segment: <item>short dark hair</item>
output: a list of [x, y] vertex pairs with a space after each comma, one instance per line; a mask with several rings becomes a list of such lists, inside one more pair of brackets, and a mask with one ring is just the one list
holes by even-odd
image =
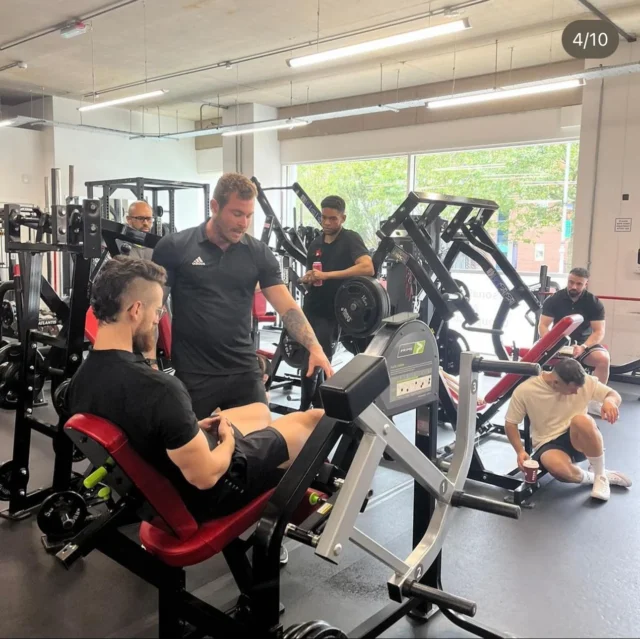
[[574, 359], [570, 358], [564, 358], [554, 366], [553, 371], [565, 384], [574, 384], [579, 387], [585, 386], [586, 378], [586, 372], [580, 363]]
[[338, 196], [332, 195], [324, 198], [321, 203], [321, 208], [328, 208], [336, 210], [343, 214], [345, 213], [346, 208], [346, 204], [343, 198]]
[[581, 267], [574, 267], [570, 272], [570, 274], [575, 276], [578, 277], [587, 279], [591, 276], [590, 275], [589, 271], [585, 268]]
[[96, 317], [100, 322], [109, 323], [115, 322], [121, 309], [122, 298], [136, 278], [149, 282], [154, 282], [162, 286], [166, 283], [166, 269], [148, 260], [122, 256], [116, 256], [104, 264], [93, 284], [91, 294], [91, 306]]
[[217, 202], [220, 209], [224, 208], [228, 202], [230, 197], [234, 192], [242, 200], [250, 200], [257, 197], [257, 189], [252, 181], [244, 175], [237, 173], [226, 173], [220, 177], [214, 189], [213, 197]]

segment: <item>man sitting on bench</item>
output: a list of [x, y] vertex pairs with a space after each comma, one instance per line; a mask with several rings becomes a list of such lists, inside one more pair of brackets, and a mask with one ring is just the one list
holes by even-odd
[[191, 400], [182, 382], [171, 375], [153, 370], [141, 353], [148, 353], [154, 346], [156, 328], [163, 313], [163, 286], [166, 280], [166, 270], [150, 261], [119, 256], [104, 265], [93, 286], [91, 304], [99, 325], [93, 348], [71, 381], [67, 397], [69, 414], [88, 413], [110, 421], [124, 431], [134, 449], [173, 483], [193, 516], [201, 522], [236, 511], [276, 484], [283, 471], [298, 454], [323, 414], [321, 410], [293, 413], [271, 422], [270, 412], [264, 404], [253, 404], [228, 410], [198, 422], [191, 406]]
[[[577, 267], [572, 269], [569, 274], [566, 288], [559, 291], [545, 300], [540, 317], [538, 328], [541, 338], [551, 329], [552, 325], [568, 315], [579, 314], [583, 316], [584, 322], [570, 335], [570, 339], [575, 342], [572, 355], [581, 363], [593, 369], [594, 374], [603, 385], [608, 381], [610, 366], [610, 357], [608, 351], [601, 343], [605, 335], [605, 307], [599, 299], [587, 290], [589, 272], [584, 268]], [[589, 408], [589, 412], [597, 416], [600, 412], [600, 406], [594, 403]]]
[[[576, 360], [568, 358], [559, 362], [552, 371], [528, 379], [519, 385], [514, 392], [506, 415], [505, 432], [517, 454], [518, 466], [524, 471], [523, 463], [530, 458], [521, 441], [518, 426], [528, 415], [535, 459], [554, 477], [563, 482], [593, 485], [591, 497], [606, 501], [610, 495], [610, 484], [629, 488], [632, 482], [624, 473], [605, 470], [603, 438], [593, 419], [587, 413], [587, 405], [593, 399], [602, 403], [601, 416], [612, 424], [618, 420], [621, 398], [618, 393], [587, 374]], [[575, 464], [589, 459], [591, 469], [587, 472]]]

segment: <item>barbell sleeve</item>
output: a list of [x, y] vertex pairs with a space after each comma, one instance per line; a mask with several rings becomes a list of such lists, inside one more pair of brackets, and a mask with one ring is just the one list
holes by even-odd
[[415, 581], [407, 581], [402, 588], [404, 596], [418, 598], [424, 602], [429, 603], [472, 617], [476, 615], [477, 606], [475, 602], [458, 596], [447, 593], [439, 589], [427, 586]]
[[514, 519], [519, 519], [522, 510], [519, 506], [483, 497], [473, 495], [460, 491], [456, 491], [452, 496], [451, 505], [457, 507], [464, 507], [473, 509]]
[[499, 360], [487, 360], [477, 356], [473, 361], [472, 368], [473, 372], [480, 372], [499, 373], [512, 374], [524, 376], [538, 376], [541, 372], [541, 368], [539, 364], [526, 362], [515, 362]]

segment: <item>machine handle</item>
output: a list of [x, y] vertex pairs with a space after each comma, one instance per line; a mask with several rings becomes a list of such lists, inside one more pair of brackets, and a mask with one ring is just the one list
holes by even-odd
[[525, 313], [525, 318], [532, 327], [535, 327], [536, 324], [535, 319], [535, 312], [531, 309]]
[[462, 328], [470, 332], [474, 332], [493, 335], [503, 335], [503, 329], [490, 328], [486, 328], [474, 327], [469, 325], [465, 320], [462, 325]]
[[514, 374], [524, 376], [538, 376], [541, 372], [541, 368], [539, 364], [535, 363], [494, 360], [486, 360], [481, 357], [477, 357], [473, 359], [472, 370], [475, 372], [482, 372], [497, 373]]
[[460, 491], [455, 491], [451, 500], [451, 504], [456, 507], [464, 507], [482, 511], [514, 519], [519, 519], [522, 510], [519, 506], [483, 497], [473, 495]]
[[418, 598], [427, 603], [431, 603], [436, 605], [471, 617], [475, 616], [477, 608], [476, 603], [467, 599], [447, 593], [441, 590], [424, 585], [416, 581], [409, 581], [404, 584], [402, 591], [405, 596]]

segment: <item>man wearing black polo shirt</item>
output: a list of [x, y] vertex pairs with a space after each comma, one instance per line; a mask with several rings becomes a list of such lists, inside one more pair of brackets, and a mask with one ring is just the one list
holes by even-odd
[[[360, 235], [354, 231], [343, 228], [346, 218], [345, 212], [346, 208], [345, 201], [339, 196], [328, 196], [321, 203], [323, 232], [309, 246], [307, 258], [307, 273], [300, 279], [310, 287], [304, 299], [304, 311], [329, 361], [333, 355], [333, 346], [337, 340], [339, 331], [334, 309], [335, 294], [343, 280], [356, 276], [374, 276], [374, 268], [372, 259]], [[319, 406], [320, 400], [317, 392], [319, 385], [313, 377], [303, 376], [301, 380], [302, 391], [301, 410], [305, 410], [312, 404]], [[317, 261], [322, 265], [321, 270], [313, 267]]]
[[[587, 290], [589, 272], [584, 268], [576, 267], [570, 271], [566, 288], [559, 291], [545, 300], [539, 322], [538, 328], [541, 337], [548, 333], [554, 323], [571, 314], [579, 314], [584, 318], [584, 322], [570, 335], [570, 339], [576, 343], [572, 355], [581, 363], [594, 369], [594, 374], [602, 384], [606, 384], [609, 376], [610, 358], [607, 349], [601, 345], [605, 335], [605, 307], [599, 299]], [[597, 414], [600, 414], [596, 407], [592, 407]]]
[[176, 377], [152, 369], [141, 353], [148, 352], [155, 342], [155, 330], [163, 312], [163, 287], [166, 276], [164, 269], [149, 261], [118, 256], [104, 265], [92, 288], [92, 307], [99, 324], [94, 347], [71, 381], [67, 396], [67, 408], [70, 414], [87, 413], [109, 420], [124, 431], [134, 449], [175, 486], [192, 515], [202, 521], [236, 511], [276, 484], [283, 469], [296, 457], [323, 413], [317, 410], [291, 414], [271, 422], [270, 412], [264, 404], [255, 404], [226, 411], [198, 422], [185, 387]]
[[282, 281], [278, 262], [265, 244], [246, 234], [254, 212], [256, 190], [252, 182], [243, 175], [230, 173], [222, 176], [216, 185], [211, 203], [212, 218], [199, 226], [166, 236], [157, 244], [152, 259], [166, 269], [172, 297], [172, 364], [191, 395], [194, 411], [200, 420], [219, 408], [231, 408], [257, 402], [268, 403], [251, 335], [251, 311], [254, 293], [258, 283], [267, 300], [280, 316], [290, 335], [310, 352], [308, 375], [318, 366], [329, 376], [334, 372], [309, 323]]

